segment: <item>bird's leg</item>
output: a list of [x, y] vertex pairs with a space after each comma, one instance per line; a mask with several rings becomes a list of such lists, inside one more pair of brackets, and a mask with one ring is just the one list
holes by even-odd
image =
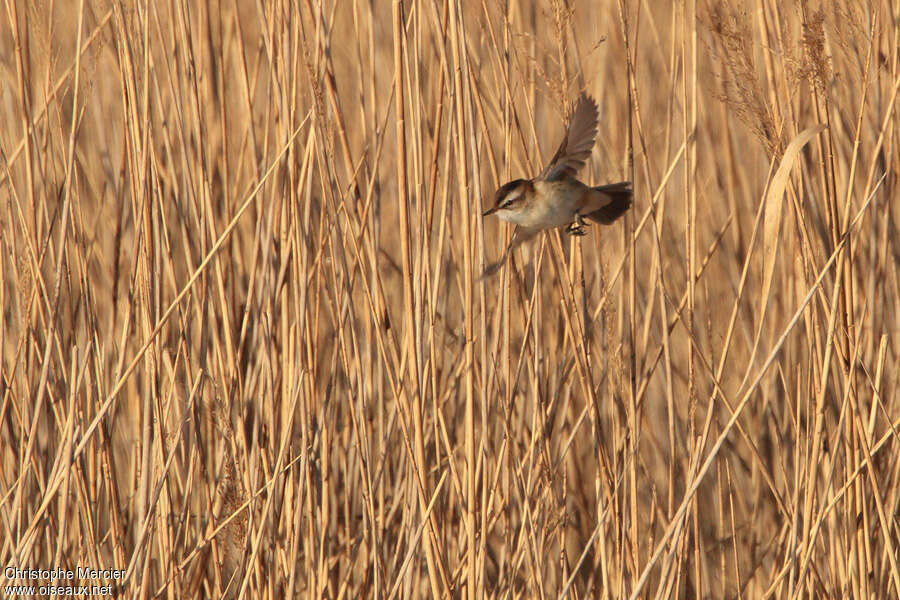
[[582, 236], [586, 235], [585, 227], [586, 223], [585, 222], [580, 215], [576, 215], [575, 219], [572, 223], [567, 226], [566, 231], [568, 234], [576, 236]]

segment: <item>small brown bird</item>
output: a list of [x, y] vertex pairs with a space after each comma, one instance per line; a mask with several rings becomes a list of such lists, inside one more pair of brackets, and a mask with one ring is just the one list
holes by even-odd
[[570, 119], [564, 139], [550, 162], [538, 176], [530, 180], [518, 179], [505, 184], [495, 192], [494, 206], [483, 213], [484, 217], [495, 213], [500, 219], [517, 225], [511, 241], [501, 260], [487, 267], [482, 277], [490, 275], [498, 271], [513, 249], [545, 229], [567, 225], [567, 232], [574, 235], [584, 235], [585, 218], [596, 223], [611, 224], [624, 214], [631, 206], [633, 193], [630, 181], [594, 187], [588, 186], [574, 177], [590, 156], [597, 132], [598, 122], [598, 110], [595, 101], [586, 94], [582, 94]]

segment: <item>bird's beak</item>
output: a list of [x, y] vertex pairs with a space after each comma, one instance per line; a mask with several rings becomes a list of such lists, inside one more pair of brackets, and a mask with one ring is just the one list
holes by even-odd
[[498, 207], [495, 206], [483, 212], [482, 216], [485, 217], [490, 215], [493, 214], [499, 210]]

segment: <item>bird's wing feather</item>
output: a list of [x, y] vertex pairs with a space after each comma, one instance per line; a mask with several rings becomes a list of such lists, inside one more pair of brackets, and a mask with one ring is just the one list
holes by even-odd
[[598, 109], [594, 100], [586, 94], [582, 94], [574, 111], [570, 118], [566, 133], [558, 149], [553, 157], [538, 178], [548, 181], [556, 180], [564, 176], [574, 176], [584, 165], [591, 153], [598, 128]]
[[526, 228], [521, 226], [517, 226], [510, 242], [506, 250], [502, 256], [498, 261], [487, 266], [482, 274], [480, 278], [482, 280], [493, 275], [498, 272], [503, 265], [507, 260], [512, 250], [537, 235], [541, 229]]

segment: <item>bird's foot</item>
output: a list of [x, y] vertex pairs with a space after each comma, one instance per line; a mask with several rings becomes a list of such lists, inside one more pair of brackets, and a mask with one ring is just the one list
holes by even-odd
[[574, 222], [567, 226], [566, 231], [569, 235], [578, 236], [582, 236], [586, 235], [585, 224], [581, 217], [577, 216]]

